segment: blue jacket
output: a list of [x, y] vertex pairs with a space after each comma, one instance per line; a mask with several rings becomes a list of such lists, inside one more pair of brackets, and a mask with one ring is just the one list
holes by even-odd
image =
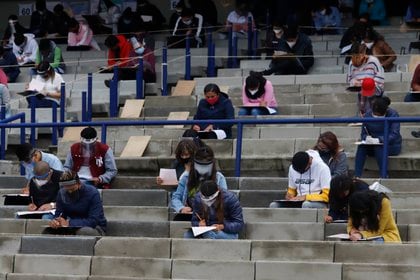
[[[234, 193], [225, 190], [221, 190], [221, 194], [223, 199], [224, 219], [223, 223], [224, 227], [223, 231], [227, 233], [239, 233], [242, 229], [244, 225], [242, 210], [241, 206], [237, 197]], [[197, 193], [194, 199], [193, 212], [192, 218], [191, 222], [192, 226], [199, 226], [199, 220], [197, 214], [201, 217], [203, 217], [203, 207], [200, 196], [200, 193]], [[208, 226], [219, 223], [216, 216], [214, 205], [210, 209], [209, 219], [205, 221]]]
[[70, 217], [69, 226], [91, 227], [92, 229], [99, 225], [105, 232], [107, 223], [106, 219], [104, 215], [103, 207], [99, 192], [95, 187], [88, 185], [82, 185], [79, 190], [79, 195], [77, 200], [67, 203], [63, 202], [63, 197], [70, 199], [64, 188], [61, 188], [57, 196], [55, 217], [59, 217], [61, 213], [64, 218], [69, 219]]
[[[234, 119], [234, 109], [231, 100], [220, 93], [219, 99], [214, 105], [210, 105], [205, 99], [201, 99], [198, 106], [197, 111], [194, 117], [194, 120], [220, 119]], [[228, 138], [232, 138], [231, 124], [216, 124], [218, 125], [213, 124], [214, 129], [220, 129], [224, 130]], [[200, 125], [200, 129], [203, 130], [210, 124], [203, 124], [205, 125]]]
[[359, 11], [359, 15], [366, 13], [368, 13], [371, 21], [379, 21], [381, 25], [386, 25], [388, 22], [386, 17], [386, 13], [384, 1], [382, 0], [374, 0], [370, 8], [368, 4], [365, 0], [360, 1]]
[[3, 56], [0, 60], [0, 66], [7, 66], [3, 68], [3, 69], [9, 80], [9, 82], [15, 82], [17, 78], [20, 73], [20, 68], [19, 70], [17, 59], [13, 52], [6, 49], [3, 55]]
[[[185, 172], [184, 172], [182, 176], [180, 177], [176, 191], [172, 194], [171, 205], [171, 206], [174, 210], [174, 211], [178, 213], [186, 204], [188, 197], [188, 189], [187, 185], [188, 183], [189, 173]], [[227, 185], [226, 180], [222, 173], [218, 172], [216, 174], [216, 182], [218, 186], [222, 189], [228, 190], [227, 189]]]
[[[370, 122], [368, 123], [364, 123], [362, 127], [361, 134], [361, 140], [365, 140], [368, 134], [374, 138], [379, 138], [380, 142], [383, 143], [384, 137], [384, 122]], [[401, 150], [402, 138], [400, 132], [400, 122], [393, 122], [389, 127], [388, 146], [390, 149], [397, 150]], [[399, 117], [399, 114], [393, 108], [388, 108], [385, 117]], [[368, 111], [364, 117], [367, 118], [373, 118], [372, 111]]]
[[[314, 25], [317, 31], [318, 31], [325, 27], [340, 27], [341, 25], [341, 18], [340, 11], [335, 7], [331, 6], [330, 8], [332, 13], [323, 15], [318, 11], [316, 12], [313, 21], [314, 21]], [[339, 31], [339, 29], [336, 30]]]

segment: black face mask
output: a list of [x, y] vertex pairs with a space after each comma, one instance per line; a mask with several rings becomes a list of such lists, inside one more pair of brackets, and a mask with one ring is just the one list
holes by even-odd
[[179, 161], [181, 164], [186, 164], [190, 162], [191, 158], [189, 157], [187, 158], [180, 158]]

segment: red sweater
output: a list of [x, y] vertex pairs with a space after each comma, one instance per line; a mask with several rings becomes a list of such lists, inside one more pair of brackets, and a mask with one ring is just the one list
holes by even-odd
[[127, 40], [125, 36], [121, 35], [116, 35], [117, 38], [119, 42], [118, 43], [119, 53], [116, 53], [116, 51], [111, 49], [108, 50], [108, 66], [112, 66], [118, 63], [119, 67], [127, 67], [130, 59], [130, 55], [133, 51], [131, 43]]
[[[89, 160], [89, 166], [92, 177], [98, 177], [106, 172], [104, 164], [105, 160], [105, 155], [109, 148], [109, 146], [100, 142], [96, 142], [90, 157]], [[71, 153], [73, 164], [72, 171], [78, 172], [83, 164], [84, 160], [81, 143], [76, 143], [71, 146]], [[110, 188], [110, 184], [103, 184], [103, 188], [107, 189]]]

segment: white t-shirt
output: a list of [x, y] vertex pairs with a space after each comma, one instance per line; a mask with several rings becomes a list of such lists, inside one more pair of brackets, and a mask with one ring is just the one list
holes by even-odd
[[45, 84], [43, 90], [47, 91], [49, 93], [60, 92], [61, 88], [61, 83], [65, 81], [63, 79], [62, 77], [59, 73], [55, 73], [55, 75], [53, 81], [50, 77], [48, 80], [45, 80], [42, 76], [38, 75], [36, 75], [35, 79], [41, 83]]
[[311, 166], [305, 173], [301, 174], [293, 169], [292, 165], [290, 165], [289, 170], [288, 176], [289, 182], [289, 188], [296, 189], [298, 196], [310, 194], [317, 194], [321, 193], [322, 189], [329, 189], [331, 177], [330, 171], [329, 167], [325, 164], [319, 156], [313, 155], [311, 150], [306, 152], [313, 158]]

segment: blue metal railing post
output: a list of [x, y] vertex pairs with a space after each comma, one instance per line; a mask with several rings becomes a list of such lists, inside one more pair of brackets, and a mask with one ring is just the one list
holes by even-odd
[[229, 26], [228, 29], [228, 57], [227, 68], [233, 68], [232, 64], [233, 62], [232, 58], [233, 52], [232, 47], [233, 49], [233, 35], [232, 26]]
[[93, 84], [93, 80], [92, 73], [88, 73], [88, 83], [87, 100], [87, 117], [88, 121], [91, 121], [92, 119], [92, 104]]
[[238, 62], [237, 56], [238, 54], [238, 38], [236, 35], [233, 39], [233, 45], [232, 62], [232, 68], [237, 68], [239, 67]]
[[[58, 104], [56, 102], [52, 102], [52, 121], [53, 123], [57, 123], [57, 112]], [[59, 129], [55, 126], [51, 128], [52, 130], [52, 145], [57, 145], [58, 143], [57, 130]]]
[[[63, 123], [65, 122], [65, 109], [66, 101], [65, 103], [66, 95], [66, 89], [64, 81], [62, 84], [61, 82], [60, 93], [60, 122]], [[60, 127], [58, 131], [59, 131], [59, 136], [62, 137], [63, 135], [63, 133], [64, 127]]]
[[247, 33], [248, 53], [248, 58], [252, 55], [252, 51], [253, 43], [252, 45], [253, 39], [253, 30], [252, 17], [250, 16], [248, 16], [248, 28]]
[[380, 173], [381, 178], [387, 178], [388, 176], [388, 147], [389, 127], [391, 123], [385, 117], [384, 124], [384, 129], [383, 148], [383, 160], [381, 164], [381, 175]]
[[[6, 128], [2, 127], [0, 133], [1, 133], [0, 148], [0, 159], [3, 160], [5, 159], [5, 155], [6, 137]], [[6, 106], [5, 104], [1, 104], [0, 113], [0, 119], [3, 120], [5, 119], [6, 115]]]
[[102, 124], [101, 129], [101, 143], [102, 143], [106, 144], [107, 126], [104, 124]]
[[[30, 121], [32, 125], [33, 124], [36, 122], [36, 114], [35, 101], [37, 97], [33, 96], [31, 96], [30, 99], [31, 107], [30, 105], [31, 113], [31, 117]], [[35, 127], [31, 127], [30, 144], [31, 142], [32, 146], [35, 146], [35, 137], [36, 129]]]
[[191, 80], [191, 40], [190, 36], [187, 35], [186, 37], [186, 41], [185, 58], [185, 80]]
[[139, 59], [138, 67], [136, 73], [136, 99], [144, 99], [143, 84], [143, 56], [140, 56]]
[[237, 125], [237, 142], [236, 149], [235, 168], [235, 175], [236, 177], [240, 177], [241, 171], [241, 162], [242, 144], [243, 125], [240, 121]]
[[110, 110], [109, 108], [110, 113], [110, 117], [117, 117], [118, 113], [118, 67], [116, 66], [114, 66], [113, 70], [114, 74], [113, 77], [110, 82]]
[[82, 109], [81, 107], [82, 113], [82, 122], [86, 122], [87, 120], [87, 93], [86, 91], [82, 91]]
[[215, 54], [215, 43], [212, 43], [211, 46], [211, 56], [209, 57], [210, 63], [209, 69], [208, 72], [208, 77], [216, 77], [216, 71]]
[[167, 48], [165, 45], [162, 49], [162, 85], [161, 83], [162, 91], [162, 96], [166, 96], [168, 95], [167, 78], [168, 74], [167, 69], [168, 65], [167, 64]]

